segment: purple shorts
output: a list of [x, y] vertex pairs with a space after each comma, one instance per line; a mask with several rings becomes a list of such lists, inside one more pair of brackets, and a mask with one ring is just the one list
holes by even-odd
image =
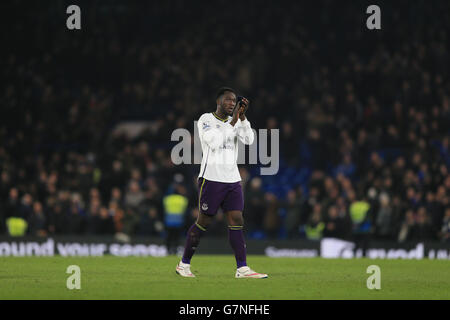
[[223, 212], [234, 211], [234, 210], [243, 211], [244, 205], [242, 187], [240, 182], [229, 183], [225, 183], [207, 180], [203, 178], [198, 179], [199, 189], [199, 212], [211, 216], [215, 215], [220, 207], [222, 208]]

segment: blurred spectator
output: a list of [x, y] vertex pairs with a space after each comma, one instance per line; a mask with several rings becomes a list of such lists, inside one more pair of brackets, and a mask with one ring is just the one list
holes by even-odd
[[443, 219], [443, 222], [441, 231], [440, 235], [443, 242], [450, 242], [450, 208], [447, 208], [445, 211], [445, 215]]
[[94, 230], [95, 234], [104, 235], [110, 235], [114, 234], [114, 223], [112, 218], [109, 213], [107, 208], [105, 207], [101, 207], [99, 211], [99, 213], [96, 217], [94, 224], [95, 226]]
[[411, 210], [407, 210], [405, 215], [405, 219], [402, 224], [398, 235], [398, 240], [399, 242], [403, 242], [412, 240], [414, 232], [414, 229], [416, 224], [414, 211], [410, 209]]
[[345, 176], [351, 178], [353, 178], [356, 168], [353, 162], [352, 161], [350, 154], [346, 154], [343, 158], [343, 162], [336, 167], [335, 173], [336, 175], [340, 173], [341, 173]]
[[347, 235], [346, 234], [347, 230], [345, 218], [339, 216], [338, 208], [333, 205], [328, 208], [328, 214], [324, 222], [325, 223], [325, 227], [323, 231], [323, 236], [326, 237], [345, 239]]
[[291, 166], [297, 166], [298, 162], [299, 143], [298, 138], [294, 130], [291, 122], [287, 121], [283, 122], [280, 135], [280, 151], [283, 157], [287, 162]]
[[376, 221], [375, 226], [376, 230], [376, 234], [380, 239], [389, 240], [393, 234], [394, 221], [393, 220], [393, 211], [391, 206], [389, 197], [386, 193], [382, 193], [379, 197], [380, 206], [376, 215]]
[[[3, 88], [0, 93], [0, 233], [8, 232], [6, 220], [12, 216], [35, 220], [33, 203], [40, 202], [46, 219], [44, 230], [51, 234], [78, 234], [104, 232], [94, 226], [101, 217], [110, 222], [101, 206], [107, 206], [116, 233], [147, 229], [144, 225], [163, 218], [163, 191], [167, 189], [175, 172], [182, 171], [187, 181], [193, 181], [198, 174], [198, 166], [174, 166], [170, 159], [171, 133], [175, 128], [193, 129], [191, 123], [215, 104], [210, 94], [225, 83], [234, 86], [251, 100], [248, 116], [254, 128], [280, 129], [280, 170], [276, 176], [258, 176], [257, 166], [241, 166], [245, 196], [244, 222], [250, 231], [264, 229], [274, 237], [280, 234], [279, 202], [287, 197], [291, 203], [284, 221], [288, 235], [311, 220], [316, 203], [322, 206], [325, 221], [335, 216], [335, 205], [339, 217], [367, 239], [436, 239], [445, 227], [445, 213], [450, 204], [450, 141], [449, 50], [448, 39], [450, 2], [442, 1], [408, 3], [408, 12], [422, 16], [412, 26], [408, 21], [411, 15], [384, 15], [386, 25], [408, 26], [377, 38], [361, 36], [360, 22], [365, 19], [365, 12], [350, 5], [337, 6], [331, 1], [320, 1], [324, 19], [318, 24], [308, 4], [297, 1], [259, 6], [242, 2], [238, 11], [228, 11], [229, 3], [187, 4], [180, 0], [164, 5], [149, 2], [124, 6], [116, 3], [88, 2], [84, 4], [89, 12], [105, 12], [98, 24], [97, 15], [85, 15], [86, 24], [96, 24], [96, 28], [85, 28], [79, 38], [66, 37], [57, 20], [43, 18], [54, 15], [52, 6], [26, 5], [31, 15], [23, 16], [23, 0], [5, 3], [4, 9], [11, 21], [7, 49], [1, 51]], [[149, 122], [149, 128], [129, 135], [117, 129], [121, 121]], [[189, 201], [187, 211], [195, 214], [198, 191], [195, 184], [187, 184], [186, 191]], [[304, 190], [298, 221], [291, 191], [298, 186]], [[387, 13], [404, 11], [402, 3], [391, 1], [383, 4]], [[171, 32], [164, 23], [169, 18], [179, 21], [178, 32]], [[225, 39], [237, 39], [246, 44], [236, 52], [232, 41]], [[370, 210], [361, 215], [361, 202], [368, 203]], [[110, 22], [117, 18], [126, 23], [118, 25]], [[69, 61], [64, 70], [61, 74], [61, 61]], [[381, 199], [381, 193], [390, 199], [388, 205]], [[44, 17], [37, 23], [29, 16]], [[195, 13], [195, 19], [189, 19], [189, 10]], [[366, 200], [362, 197], [369, 189], [371, 194]], [[219, 16], [211, 14], [211, 10], [223, 12]], [[23, 43], [27, 44], [28, 54], [24, 54]], [[349, 44], [359, 43], [349, 51]], [[357, 222], [363, 214], [367, 219]], [[78, 59], [71, 59], [75, 51]]]
[[110, 201], [108, 202], [112, 203], [111, 202], [115, 203], [119, 206], [123, 206], [124, 205], [122, 197], [122, 193], [120, 189], [121, 188], [115, 187], [111, 189]]
[[33, 210], [31, 215], [28, 220], [28, 230], [29, 234], [43, 237], [47, 235], [46, 226], [46, 216], [44, 213], [42, 204], [37, 201], [33, 203]]
[[284, 222], [288, 238], [292, 238], [299, 235], [300, 220], [301, 208], [303, 199], [300, 194], [299, 196], [293, 188], [287, 194], [287, 200], [283, 204], [286, 210], [286, 216]]
[[33, 199], [31, 195], [28, 193], [27, 193], [23, 195], [19, 208], [19, 216], [24, 219], [27, 220], [31, 217], [33, 209], [32, 207], [33, 203]]
[[139, 184], [135, 181], [134, 180], [130, 182], [129, 189], [125, 195], [124, 206], [135, 211], [137, 211], [138, 210], [145, 197], [144, 193], [141, 190]]
[[310, 240], [319, 240], [323, 237], [323, 233], [325, 228], [325, 224], [322, 219], [321, 208], [322, 207], [318, 204], [317, 204], [308, 223], [306, 224], [305, 229], [306, 238]]
[[70, 234], [83, 234], [84, 232], [85, 223], [82, 210], [77, 202], [72, 202], [72, 203], [69, 210], [67, 222], [67, 233]]
[[9, 217], [6, 221], [7, 228], [8, 232], [9, 235], [15, 237], [20, 237], [25, 235], [27, 231], [28, 225], [25, 219], [18, 217]]
[[159, 236], [163, 232], [164, 228], [164, 224], [159, 218], [157, 209], [154, 207], [150, 207], [147, 211], [142, 213], [141, 218], [139, 225], [139, 229], [138, 233], [143, 236]]
[[6, 203], [4, 206], [5, 214], [4, 212], [5, 218], [5, 219], [9, 217], [20, 217], [19, 208], [19, 193], [17, 189], [15, 188], [11, 188], [9, 192], [9, 195]]
[[60, 235], [66, 233], [68, 229], [68, 222], [67, 211], [63, 211], [63, 208], [61, 204], [56, 204], [56, 205], [52, 207], [49, 213], [49, 233], [54, 234]]
[[115, 234], [124, 234], [123, 231], [123, 224], [124, 214], [124, 210], [120, 208], [117, 208], [114, 213], [113, 218], [115, 230]]
[[244, 216], [246, 229], [247, 227], [249, 231], [259, 230], [263, 230], [263, 217], [265, 210], [264, 193], [262, 189], [262, 180], [258, 177], [254, 177], [250, 182], [246, 189], [244, 195]]
[[280, 222], [278, 208], [279, 210], [279, 204], [277, 199], [275, 195], [271, 193], [265, 193], [264, 196], [265, 205], [263, 220], [264, 231], [269, 238], [274, 238], [278, 236], [279, 224]]
[[364, 198], [359, 201], [353, 201], [350, 206], [349, 209], [352, 225], [352, 235], [356, 245], [355, 249], [362, 249], [362, 254], [365, 255], [368, 244], [370, 238], [370, 234], [372, 227], [372, 223], [371, 208], [369, 202]]
[[174, 185], [172, 194], [171, 192], [163, 198], [164, 208], [164, 212], [166, 231], [166, 245], [168, 254], [175, 254], [178, 246], [180, 237], [182, 233], [182, 228], [184, 224], [186, 210], [189, 202], [186, 196], [186, 190], [184, 186], [178, 183]]
[[425, 207], [422, 206], [418, 208], [416, 219], [416, 223], [413, 229], [411, 240], [418, 241], [423, 241], [432, 240], [434, 239], [433, 234], [433, 230], [431, 225], [430, 220], [427, 214]]
[[123, 233], [129, 236], [135, 234], [139, 221], [139, 217], [137, 213], [131, 208], [126, 208], [123, 216], [122, 221], [123, 226], [122, 229], [122, 233]]
[[95, 234], [96, 232], [98, 219], [99, 219], [100, 212], [102, 205], [100, 200], [98, 197], [94, 196], [95, 197], [91, 197], [90, 203], [87, 212], [87, 229], [86, 231], [91, 234]]

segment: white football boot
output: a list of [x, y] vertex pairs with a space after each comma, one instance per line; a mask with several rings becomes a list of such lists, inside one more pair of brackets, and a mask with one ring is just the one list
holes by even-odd
[[268, 275], [266, 274], [258, 273], [254, 271], [247, 266], [243, 266], [243, 267], [238, 268], [236, 272], [235, 278], [256, 278], [260, 279], [264, 278], [268, 278]]
[[180, 261], [177, 266], [176, 269], [176, 273], [180, 275], [180, 276], [187, 277], [195, 277], [195, 275], [191, 272], [190, 268], [190, 264], [186, 264], [181, 261]]

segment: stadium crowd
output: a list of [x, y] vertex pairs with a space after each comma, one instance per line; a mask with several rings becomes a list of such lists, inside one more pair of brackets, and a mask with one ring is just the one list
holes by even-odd
[[[12, 216], [26, 221], [25, 234], [40, 236], [68, 234], [120, 234], [164, 237], [165, 233], [164, 196], [176, 191], [189, 200], [184, 226], [189, 226], [198, 214], [197, 165], [173, 165], [170, 156], [172, 131], [177, 128], [193, 129], [193, 123], [202, 113], [215, 111], [214, 94], [221, 85], [233, 86], [250, 99], [249, 119], [253, 128], [280, 129], [280, 172], [275, 176], [258, 176], [255, 165], [240, 167], [245, 193], [245, 221], [248, 236], [256, 238], [305, 238], [312, 239], [365, 237], [397, 241], [450, 241], [450, 111], [449, 52], [450, 8], [447, 2], [409, 2], [383, 3], [383, 30], [365, 31], [365, 7], [351, 6], [345, 9], [330, 1], [321, 1], [325, 10], [298, 2], [258, 5], [252, 2], [239, 3], [237, 10], [227, 10], [229, 1], [200, 5], [179, 0], [150, 3], [87, 2], [81, 4], [83, 14], [82, 31], [69, 31], [65, 27], [64, 5], [46, 8], [33, 4], [17, 19], [20, 0], [9, 5], [11, 28], [0, 30], [10, 46], [0, 53], [2, 79], [0, 119], [0, 233], [11, 234], [7, 221]], [[154, 127], [133, 138], [112, 131], [123, 120], [151, 120]], [[225, 220], [220, 212], [209, 236], [226, 235]], [[394, 6], [401, 4], [410, 9], [400, 10]], [[433, 17], [438, 11], [443, 17]]]

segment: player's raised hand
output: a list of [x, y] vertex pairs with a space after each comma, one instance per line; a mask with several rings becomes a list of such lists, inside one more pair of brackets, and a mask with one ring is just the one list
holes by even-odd
[[246, 98], [244, 96], [240, 102], [241, 103], [240, 106], [241, 106], [240, 111], [239, 117], [241, 121], [244, 121], [246, 119], [245, 114], [245, 113], [248, 109], [249, 105], [249, 100]]
[[233, 127], [235, 124], [238, 120], [240, 116], [241, 109], [241, 105], [239, 101], [234, 108], [232, 116], [232, 119], [230, 123]]

